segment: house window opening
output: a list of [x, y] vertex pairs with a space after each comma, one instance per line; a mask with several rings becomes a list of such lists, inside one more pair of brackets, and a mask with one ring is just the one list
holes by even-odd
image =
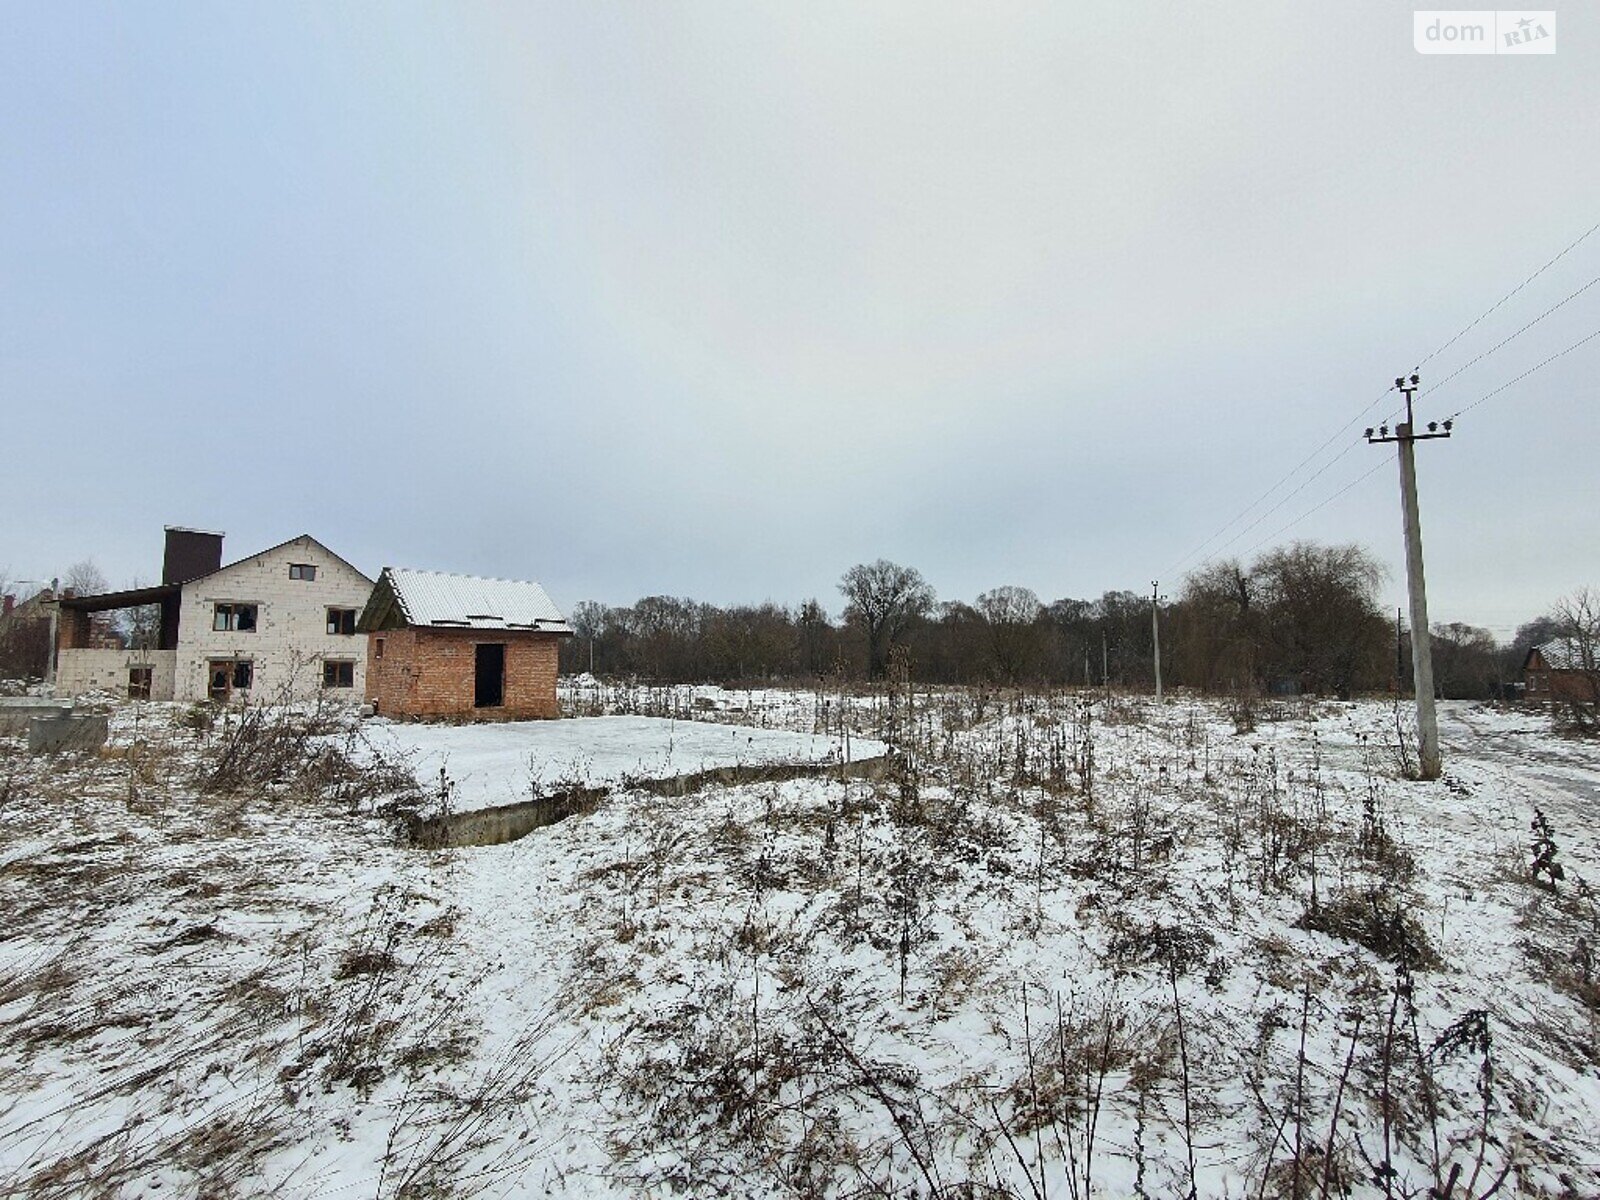
[[315, 581], [317, 569], [314, 565], [307, 564], [289, 564], [289, 578], [293, 580]]
[[208, 667], [208, 694], [212, 700], [226, 702], [235, 691], [249, 691], [253, 685], [253, 662], [249, 660], [210, 660]]
[[358, 611], [354, 609], [329, 607], [327, 611], [327, 634], [332, 635], [354, 635], [356, 631], [356, 624], [358, 616]]
[[328, 689], [346, 689], [354, 687], [354, 662], [349, 660], [325, 661], [323, 667], [323, 688]]
[[215, 605], [213, 627], [214, 631], [240, 632], [255, 632], [257, 627], [258, 606], [253, 604], [219, 603]]
[[129, 673], [127, 693], [129, 699], [138, 700], [149, 700], [151, 696], [153, 675], [153, 669], [148, 666], [135, 666], [129, 668]]

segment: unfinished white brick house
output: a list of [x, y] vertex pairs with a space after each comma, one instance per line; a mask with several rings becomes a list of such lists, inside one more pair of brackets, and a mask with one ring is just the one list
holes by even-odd
[[[168, 527], [162, 584], [126, 592], [64, 597], [58, 603], [54, 689], [60, 697], [102, 690], [134, 698], [269, 702], [333, 695], [359, 702], [365, 687], [366, 639], [355, 634], [356, 619], [372, 591], [373, 581], [308, 534], [228, 565], [221, 565], [222, 534]], [[154, 648], [109, 649], [94, 647], [91, 614], [146, 606], [160, 609], [160, 636]]]

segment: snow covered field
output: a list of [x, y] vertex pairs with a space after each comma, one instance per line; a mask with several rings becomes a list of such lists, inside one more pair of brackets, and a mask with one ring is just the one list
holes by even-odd
[[[1211, 701], [935, 693], [901, 706], [876, 698], [682, 689], [682, 696], [591, 695], [589, 711], [657, 706], [760, 726], [893, 733], [912, 769], [882, 781], [807, 778], [664, 797], [621, 787], [597, 808], [503, 846], [424, 853], [399, 845], [383, 811], [412, 785], [409, 759], [342, 737], [191, 729], [179, 707], [119, 708], [110, 749], [100, 758], [32, 760], [12, 738], [0, 752], [0, 1195], [573, 1196], [1387, 1196], [1600, 1196], [1600, 909], [1587, 881], [1600, 879], [1600, 752], [1554, 735], [1540, 714], [1446, 705], [1446, 779], [1427, 785], [1402, 779], [1391, 707], [1313, 702], [1243, 714]], [[527, 751], [517, 735], [467, 754], [439, 729], [449, 774], [519, 779]]]
[[374, 751], [386, 755], [405, 755], [422, 787], [437, 787], [441, 769], [453, 786], [452, 803], [458, 812], [507, 804], [566, 787], [613, 787], [624, 782], [663, 779], [721, 768], [835, 763], [875, 758], [888, 752], [881, 742], [802, 732], [640, 716], [608, 716], [495, 724], [436, 725], [369, 722], [362, 728]]

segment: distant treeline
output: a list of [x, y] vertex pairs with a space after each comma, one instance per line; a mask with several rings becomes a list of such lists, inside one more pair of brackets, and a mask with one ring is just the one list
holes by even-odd
[[[881, 561], [852, 568], [842, 578], [843, 619], [834, 620], [817, 597], [791, 607], [774, 603], [724, 607], [668, 596], [649, 596], [626, 608], [580, 602], [570, 616], [577, 635], [562, 646], [562, 671], [631, 676], [663, 682], [730, 682], [877, 677], [899, 669], [926, 683], [1152, 686], [1154, 678], [1152, 597], [1129, 591], [1110, 591], [1095, 600], [1061, 599], [1045, 604], [1028, 588], [999, 586], [971, 601], [939, 601], [917, 570]], [[1409, 683], [1408, 647], [1397, 636], [1394, 614], [1380, 611], [1375, 598], [1383, 571], [1362, 548], [1301, 542], [1266, 553], [1248, 566], [1232, 560], [1212, 562], [1186, 578], [1178, 595], [1159, 604], [1163, 682], [1213, 692], [1305, 692], [1337, 696], [1389, 690], [1398, 672]], [[1434, 626], [1435, 671], [1441, 693], [1450, 698], [1490, 698], [1517, 675], [1523, 652], [1548, 633], [1542, 620], [1524, 627], [1513, 646], [1500, 646], [1487, 631], [1460, 625]]]

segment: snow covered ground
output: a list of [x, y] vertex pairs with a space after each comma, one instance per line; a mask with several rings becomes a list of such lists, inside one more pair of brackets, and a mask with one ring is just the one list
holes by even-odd
[[[256, 785], [216, 788], [218, 765], [275, 739], [192, 727], [179, 707], [120, 708], [105, 756], [41, 761], [0, 743], [0, 1195], [575, 1196], [1250, 1196], [1600, 1196], [1600, 908], [1600, 754], [1529, 712], [1446, 705], [1444, 780], [1408, 782], [1389, 705], [1305, 702], [1244, 713], [1210, 701], [947, 692], [913, 699], [681, 689], [651, 696], [594, 691], [588, 709], [664, 709], [804, 732], [893, 730], [913, 769], [884, 781], [803, 778], [664, 797], [621, 787], [595, 809], [502, 846], [423, 853], [399, 845], [383, 813], [390, 792], [410, 786], [408, 756], [361, 746], [356, 733], [305, 739], [298, 762], [260, 756]], [[517, 778], [527, 748], [481, 749], [484, 777]], [[453, 743], [447, 772], [473, 773]]]
[[375, 753], [405, 756], [422, 787], [436, 788], [442, 770], [453, 787], [452, 806], [459, 812], [506, 804], [569, 787], [613, 787], [625, 782], [663, 779], [721, 768], [857, 762], [887, 754], [887, 745], [870, 739], [642, 716], [605, 716], [546, 721], [454, 725], [368, 722], [361, 728]]

